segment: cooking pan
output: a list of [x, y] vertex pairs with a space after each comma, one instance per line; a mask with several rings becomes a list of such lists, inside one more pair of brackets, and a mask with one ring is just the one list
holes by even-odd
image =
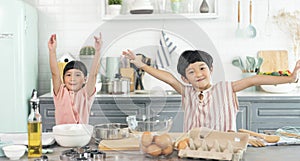
[[94, 126], [93, 138], [94, 137], [96, 141], [97, 142], [99, 142], [101, 140], [109, 140], [120, 139], [128, 137], [129, 135], [128, 125], [127, 124], [117, 123], [110, 123], [106, 124], [98, 124]]

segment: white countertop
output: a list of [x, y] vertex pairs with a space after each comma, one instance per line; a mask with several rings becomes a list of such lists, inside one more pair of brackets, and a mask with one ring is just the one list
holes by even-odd
[[[296, 88], [296, 89], [290, 92], [286, 93], [270, 93], [262, 91], [245, 91], [237, 92], [237, 96], [240, 97], [257, 97], [261, 96], [264, 97], [276, 97], [280, 96], [285, 97], [293, 97], [297, 96], [300, 97], [300, 88]], [[144, 93], [135, 94], [137, 93], [132, 92], [129, 94], [120, 95], [104, 94], [96, 94], [96, 97], [136, 97], [165, 97], [163, 96], [172, 97], [178, 97], [181, 95], [175, 94], [171, 95], [167, 95], [164, 91], [148, 91]], [[54, 96], [50, 93], [47, 93], [41, 96], [39, 97], [52, 97]]]

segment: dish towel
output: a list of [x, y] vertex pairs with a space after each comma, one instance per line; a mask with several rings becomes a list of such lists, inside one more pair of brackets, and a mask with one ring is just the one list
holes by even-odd
[[160, 36], [159, 45], [157, 52], [157, 58], [154, 63], [156, 68], [164, 68], [169, 67], [172, 63], [171, 59], [172, 55], [172, 53], [174, 53], [177, 47], [170, 39], [162, 29]]

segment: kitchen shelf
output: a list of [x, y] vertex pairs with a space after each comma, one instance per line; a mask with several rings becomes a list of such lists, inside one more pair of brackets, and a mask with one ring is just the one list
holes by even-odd
[[[208, 13], [173, 13], [169, 12], [161, 14], [154, 7], [154, 12], [151, 14], [138, 14], [122, 13], [119, 15], [112, 15], [108, 14], [107, 3], [107, 1], [102, 1], [102, 7], [101, 12], [102, 10], [101, 16], [102, 14], [102, 20], [108, 21], [113, 20], [161, 20], [166, 19], [170, 20], [175, 19], [214, 19], [219, 17], [219, 13], [218, 0], [207, 0], [210, 4], [210, 12]], [[170, 10], [170, 9], [171, 8], [167, 9]], [[195, 7], [194, 10], [196, 10]]]

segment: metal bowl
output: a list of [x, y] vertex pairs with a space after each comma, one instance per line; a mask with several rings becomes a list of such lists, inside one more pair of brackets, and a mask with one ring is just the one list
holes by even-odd
[[97, 142], [99, 142], [101, 140], [109, 140], [120, 139], [128, 137], [129, 135], [128, 125], [127, 124], [117, 123], [110, 123], [106, 124], [99, 124], [94, 126], [94, 131], [93, 135], [96, 141]]

